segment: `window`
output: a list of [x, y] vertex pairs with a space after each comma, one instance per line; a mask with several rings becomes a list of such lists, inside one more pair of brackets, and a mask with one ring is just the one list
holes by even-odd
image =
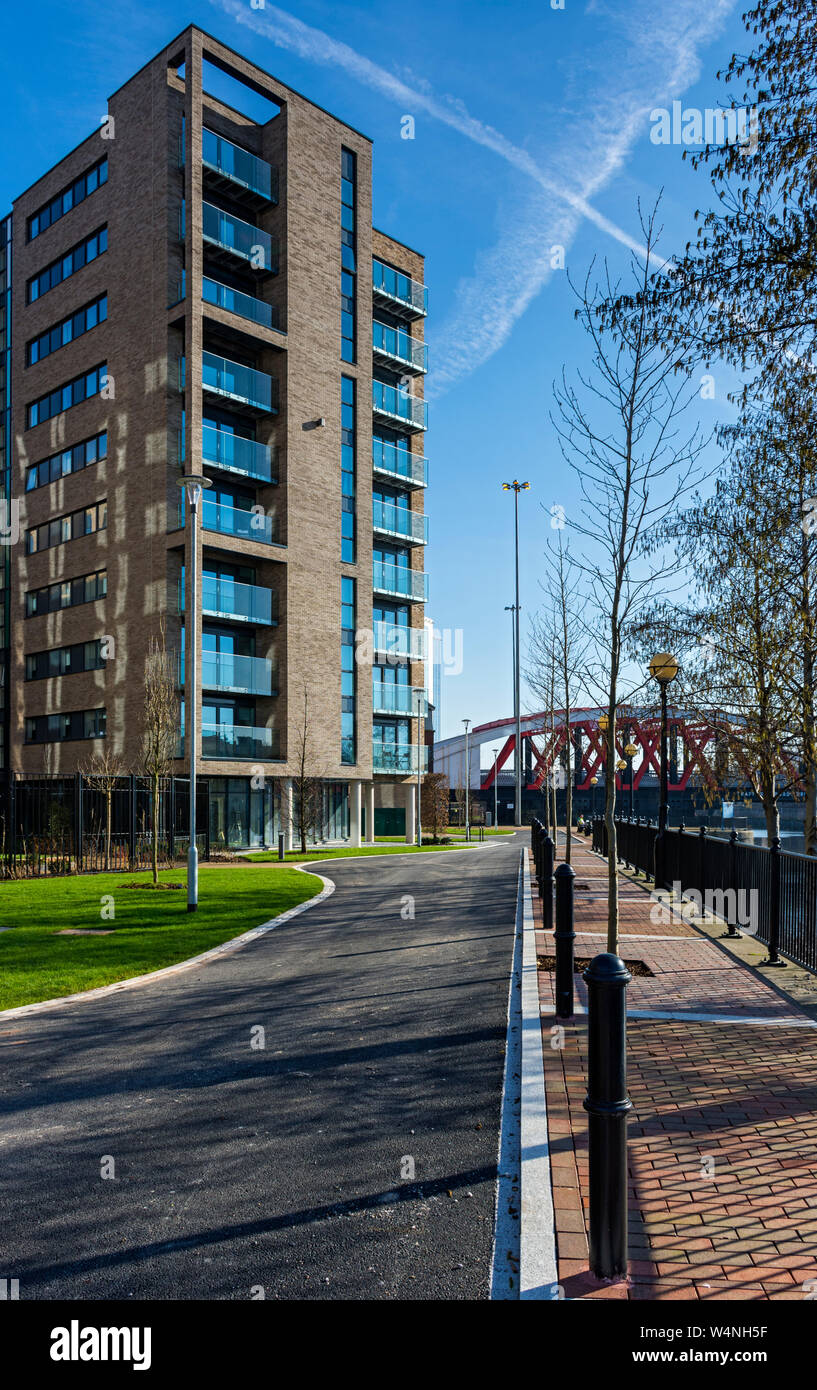
[[25, 743], [47, 743], [104, 737], [106, 730], [106, 709], [98, 709], [45, 715], [27, 718], [25, 722]]
[[47, 522], [28, 530], [26, 540], [26, 554], [33, 554], [74, 539], [89, 535], [107, 528], [107, 503], [105, 499], [63, 516], [51, 519]]
[[92, 329], [107, 318], [107, 294], [103, 294], [33, 339], [29, 341], [27, 351], [27, 365], [33, 365]]
[[356, 384], [354, 379], [344, 376], [342, 380], [341, 405], [341, 455], [342, 509], [341, 560], [354, 564], [356, 556]]
[[27, 410], [27, 427], [31, 428], [99, 393], [107, 383], [107, 364], [103, 364], [72, 380], [28, 405]]
[[351, 577], [342, 575], [341, 582], [341, 763], [356, 764], [356, 675], [355, 652], [356, 620], [356, 581]]
[[28, 241], [34, 239], [100, 187], [107, 182], [108, 169], [107, 157], [99, 161], [65, 188], [28, 219]]
[[345, 147], [342, 151], [341, 169], [341, 356], [344, 361], [356, 362], [356, 155]]
[[107, 574], [105, 570], [72, 579], [60, 581], [36, 590], [30, 591], [25, 595], [25, 609], [26, 617], [37, 616], [94, 601], [105, 597], [107, 592]]
[[28, 467], [26, 478], [26, 491], [31, 491], [72, 473], [77, 472], [107, 456], [107, 431], [96, 435]]
[[42, 651], [26, 655], [26, 680], [31, 681], [105, 668], [105, 659], [102, 654], [102, 639], [94, 640], [54, 649]]
[[107, 250], [107, 227], [102, 227], [60, 257], [52, 262], [27, 282], [27, 303], [35, 302], [51, 289], [61, 283]]

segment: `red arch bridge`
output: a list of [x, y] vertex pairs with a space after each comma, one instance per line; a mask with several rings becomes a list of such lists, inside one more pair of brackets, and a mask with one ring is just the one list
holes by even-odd
[[[570, 710], [569, 726], [563, 710], [527, 715], [521, 720], [523, 789], [541, 791], [551, 773], [557, 772], [557, 784], [563, 785], [569, 751], [575, 774], [574, 785], [577, 790], [590, 790], [592, 777], [604, 778], [603, 736], [598, 720], [607, 711], [595, 707]], [[728, 783], [748, 781], [750, 768], [740, 766], [740, 759], [727, 752], [717, 728], [702, 715], [671, 707], [668, 711], [669, 791], [681, 791], [697, 786], [716, 790]], [[655, 709], [629, 707], [620, 709], [616, 721], [616, 756], [626, 761], [625, 747], [630, 743], [638, 749], [632, 760], [633, 786], [637, 790], [645, 781], [654, 787], [660, 775], [660, 715]], [[468, 734], [470, 785], [474, 790], [493, 788], [496, 773], [513, 760], [515, 723], [512, 717], [477, 726]], [[465, 760], [465, 734], [458, 735], [434, 744], [434, 770], [447, 773], [451, 787], [464, 786]], [[481, 746], [499, 750], [487, 771], [481, 774]], [[616, 785], [623, 790], [630, 787], [629, 760], [623, 772], [616, 772]], [[791, 764], [792, 779], [796, 779], [796, 768]]]

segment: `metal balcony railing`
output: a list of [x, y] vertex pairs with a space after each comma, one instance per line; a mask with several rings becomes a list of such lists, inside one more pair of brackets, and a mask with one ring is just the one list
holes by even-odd
[[[201, 683], [204, 689], [245, 695], [270, 696], [276, 692], [277, 674], [272, 660], [225, 652], [217, 652], [204, 649], [200, 657]], [[179, 683], [183, 688], [185, 680], [185, 658], [181, 654], [179, 662]]]
[[416, 602], [426, 602], [428, 597], [428, 576], [424, 573], [389, 562], [373, 560], [373, 588], [377, 592], [393, 596], [408, 598]]
[[427, 346], [413, 337], [406, 329], [393, 327], [374, 319], [373, 324], [373, 354], [395, 362], [414, 372], [426, 373], [428, 365]]
[[423, 514], [396, 504], [373, 500], [373, 527], [375, 531], [397, 537], [407, 539], [416, 544], [426, 544], [428, 539], [428, 518]]
[[373, 297], [385, 300], [395, 312], [402, 313], [411, 318], [426, 316], [428, 306], [428, 296], [426, 287], [374, 257], [373, 262]]
[[422, 430], [427, 429], [427, 402], [396, 386], [375, 380], [372, 384], [373, 390], [373, 408], [375, 413], [397, 421], [411, 429]]
[[270, 545], [277, 540], [277, 527], [274, 519], [262, 510], [236, 508], [228, 504], [218, 503], [211, 499], [205, 494], [203, 498], [202, 511], [202, 524], [204, 529], [221, 535], [234, 537]]
[[266, 161], [210, 130], [204, 127], [202, 134], [202, 161], [205, 167], [212, 170], [225, 178], [270, 201], [277, 201], [277, 184], [276, 171]]
[[373, 713], [377, 715], [400, 715], [417, 717], [419, 707], [421, 717], [426, 718], [428, 711], [427, 702], [423, 688], [388, 684], [374, 679], [373, 686]]
[[[267, 625], [277, 622], [277, 606], [273, 592], [269, 588], [241, 583], [233, 580], [228, 576], [217, 577], [205, 575], [202, 580], [202, 612], [203, 616]], [[180, 580], [178, 594], [179, 612], [184, 613], [184, 586]]]
[[263, 230], [218, 208], [205, 201], [202, 205], [202, 228], [204, 241], [223, 252], [249, 262], [253, 269], [274, 273], [277, 269], [277, 247], [270, 236]]
[[206, 390], [256, 409], [271, 412], [278, 408], [273, 380], [268, 374], [221, 357], [205, 350], [202, 354], [202, 385]]
[[205, 425], [202, 431], [202, 461], [226, 471], [266, 482], [272, 482], [271, 450], [268, 446], [214, 427]]
[[202, 282], [202, 296], [203, 300], [267, 328], [273, 327], [273, 307], [265, 301], [237, 290], [218, 281], [205, 277]]
[[[373, 745], [373, 771], [379, 772], [407, 774], [418, 773], [418, 751], [415, 745], [391, 743], [382, 743], [375, 741]], [[428, 749], [423, 745], [420, 751], [420, 772], [426, 772], [428, 765]]]
[[373, 639], [374, 651], [379, 655], [393, 656], [423, 662], [426, 658], [426, 641], [424, 629], [416, 629], [383, 621], [373, 623]]
[[428, 481], [428, 464], [426, 459], [409, 451], [405, 447], [374, 436], [373, 441], [373, 470], [377, 473], [407, 482], [410, 486], [425, 487]]

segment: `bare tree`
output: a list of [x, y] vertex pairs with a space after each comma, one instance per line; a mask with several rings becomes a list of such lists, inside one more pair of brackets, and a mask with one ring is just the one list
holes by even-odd
[[[579, 564], [586, 578], [585, 630], [592, 639], [588, 653], [587, 684], [596, 688], [607, 713], [605, 807], [608, 847], [608, 951], [617, 953], [619, 924], [615, 811], [616, 722], [625, 657], [632, 629], [644, 609], [669, 583], [673, 564], [657, 544], [658, 530], [684, 493], [702, 478], [695, 466], [704, 443], [696, 427], [688, 436], [679, 436], [679, 421], [695, 395], [687, 373], [679, 368], [680, 353], [663, 345], [652, 323], [649, 291], [660, 233], [656, 225], [657, 206], [647, 217], [639, 210], [644, 244], [643, 259], [630, 263], [635, 295], [625, 297], [606, 269], [600, 284], [592, 281], [592, 267], [578, 296], [576, 316], [589, 337], [593, 363], [591, 375], [578, 374], [578, 385], [569, 383], [565, 372], [556, 391], [556, 426], [564, 456], [578, 476], [582, 499], [580, 515], [567, 523], [585, 541]], [[679, 336], [692, 327], [680, 324]]]
[[450, 800], [450, 789], [448, 777], [442, 773], [426, 774], [422, 782], [421, 799], [422, 822], [430, 832], [434, 843], [438, 843], [441, 835], [448, 825]]
[[158, 856], [161, 781], [172, 773], [180, 730], [180, 708], [175, 661], [167, 649], [165, 621], [161, 619], [158, 632], [151, 637], [145, 661], [144, 698], [142, 717], [143, 728], [142, 761], [143, 770], [151, 785], [151, 861], [154, 886], [158, 885]]
[[103, 797], [105, 808], [105, 870], [111, 870], [112, 812], [113, 795], [119, 781], [125, 774], [125, 768], [120, 756], [106, 743], [101, 750], [95, 753], [81, 770], [81, 775], [91, 789], [99, 791]]
[[309, 705], [309, 690], [304, 682], [302, 711], [296, 732], [295, 752], [296, 756], [296, 772], [293, 778], [293, 803], [292, 812], [294, 827], [300, 842], [301, 853], [306, 855], [308, 835], [316, 833], [322, 824], [323, 778], [315, 769], [315, 745]]

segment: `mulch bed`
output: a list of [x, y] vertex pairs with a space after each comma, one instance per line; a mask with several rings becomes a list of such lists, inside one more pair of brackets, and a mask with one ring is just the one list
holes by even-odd
[[[655, 974], [644, 962], [628, 960], [624, 962], [631, 975], [635, 977], [651, 977]], [[537, 964], [539, 969], [546, 972], [555, 972], [556, 966], [556, 959], [554, 955], [537, 955]], [[574, 973], [581, 973], [591, 965], [591, 958], [576, 957], [574, 961]]]

